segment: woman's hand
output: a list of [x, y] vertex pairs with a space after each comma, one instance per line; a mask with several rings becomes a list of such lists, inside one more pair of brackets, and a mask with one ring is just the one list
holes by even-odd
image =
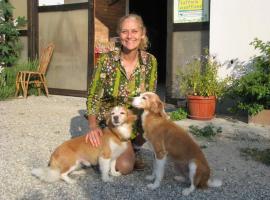
[[86, 135], [85, 140], [87, 144], [89, 141], [91, 145], [95, 147], [97, 147], [101, 145], [101, 137], [103, 136], [103, 132], [102, 131], [99, 127], [94, 127], [96, 128], [91, 128], [89, 132]]

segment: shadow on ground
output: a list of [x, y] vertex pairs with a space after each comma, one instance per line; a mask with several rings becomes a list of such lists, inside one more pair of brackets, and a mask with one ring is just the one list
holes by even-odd
[[78, 115], [72, 118], [70, 124], [70, 131], [69, 129], [72, 138], [82, 135], [86, 134], [88, 130], [88, 122], [85, 118], [84, 116], [86, 112], [85, 110], [79, 110], [78, 113]]

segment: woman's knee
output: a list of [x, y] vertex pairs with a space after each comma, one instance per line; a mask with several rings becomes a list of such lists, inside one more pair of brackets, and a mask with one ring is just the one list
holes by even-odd
[[116, 161], [116, 170], [123, 174], [128, 174], [132, 172], [134, 167], [135, 159], [135, 155], [134, 151], [130, 142], [129, 141], [126, 151], [121, 154]]
[[120, 160], [120, 161], [116, 163], [116, 170], [120, 172], [120, 173], [124, 175], [129, 174], [133, 171], [134, 165], [134, 161], [128, 160]]

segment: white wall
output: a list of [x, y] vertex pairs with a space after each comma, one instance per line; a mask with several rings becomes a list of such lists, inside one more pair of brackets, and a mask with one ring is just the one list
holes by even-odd
[[[252, 46], [248, 44], [256, 37], [264, 41], [270, 41], [270, 0], [225, 0], [227, 1], [219, 0], [211, 0], [210, 15], [210, 54], [216, 54], [218, 58], [223, 64], [231, 60], [237, 60], [246, 63], [256, 52]], [[224, 66], [220, 73], [220, 74], [225, 75], [231, 71]]]

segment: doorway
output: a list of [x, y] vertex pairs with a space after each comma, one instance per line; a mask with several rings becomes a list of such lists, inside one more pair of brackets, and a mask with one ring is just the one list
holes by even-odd
[[143, 18], [145, 25], [147, 29], [147, 34], [149, 38], [150, 45], [149, 46], [148, 52], [152, 54], [157, 58], [158, 66], [158, 89], [163, 90], [163, 94], [165, 92], [166, 68], [166, 48], [167, 26], [167, 1], [161, 0], [129, 0], [129, 12], [134, 13], [139, 15]]

